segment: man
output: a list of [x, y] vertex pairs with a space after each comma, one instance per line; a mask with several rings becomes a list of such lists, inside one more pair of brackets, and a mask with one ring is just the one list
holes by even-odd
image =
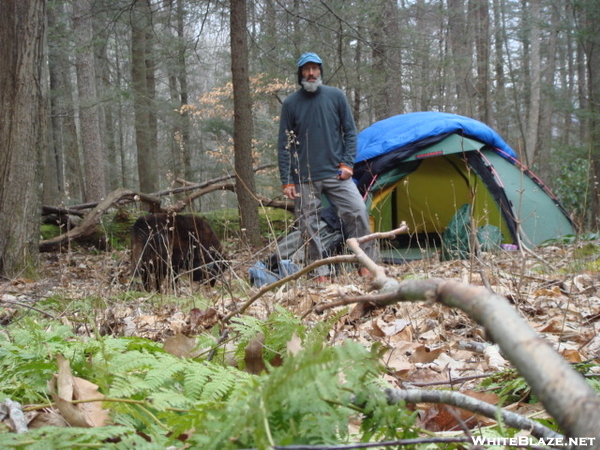
[[[303, 87], [285, 99], [281, 111], [278, 144], [278, 155], [283, 194], [295, 202], [295, 211], [307, 248], [307, 264], [324, 257], [324, 249], [318, 233], [319, 213], [322, 193], [335, 207], [350, 237], [359, 237], [370, 233], [369, 221], [365, 205], [352, 178], [357, 139], [355, 123], [349, 106], [342, 90], [322, 84], [323, 67], [321, 58], [316, 53], [304, 53], [298, 60], [298, 82]], [[318, 282], [325, 282], [329, 273], [329, 266], [321, 266], [315, 272]], [[372, 241], [363, 245], [366, 254], [376, 261], [376, 247]], [[359, 275], [364, 276], [371, 275], [366, 268], [360, 268]]]

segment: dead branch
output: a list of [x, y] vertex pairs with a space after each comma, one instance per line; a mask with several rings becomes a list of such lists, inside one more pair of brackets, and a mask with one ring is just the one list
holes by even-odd
[[170, 213], [177, 212], [181, 212], [188, 206], [196, 199], [208, 193], [220, 190], [224, 190], [235, 191], [235, 185], [230, 183], [222, 183], [220, 184], [215, 184], [207, 186], [198, 190], [194, 193], [188, 196], [184, 199], [179, 201], [173, 205], [166, 208], [165, 207], [165, 211]]
[[272, 446], [272, 450], [352, 450], [372, 448], [392, 447], [397, 448], [402, 448], [406, 446], [417, 446], [423, 444], [437, 444], [441, 446], [453, 443], [468, 443], [473, 441], [468, 436], [446, 437], [431, 437], [427, 437], [400, 439], [392, 441], [383, 441], [371, 443], [365, 443], [359, 442], [343, 445], [335, 444], [337, 445], [296, 445]]
[[[359, 238], [354, 238], [347, 241], [348, 246], [354, 253], [354, 255], [340, 255], [322, 259], [314, 262], [298, 271], [271, 284], [264, 286], [253, 296], [238, 308], [223, 318], [223, 322], [228, 322], [233, 316], [241, 314], [258, 299], [262, 297], [265, 293], [275, 289], [312, 271], [318, 267], [325, 265], [344, 263], [357, 263], [370, 264], [366, 267], [372, 268], [377, 272], [381, 271], [385, 280], [391, 280], [385, 276], [382, 268], [373, 263], [360, 248], [359, 244], [376, 239], [392, 238], [401, 233], [407, 230], [403, 222], [400, 228], [388, 232], [380, 233], [375, 233]], [[352, 240], [352, 246], [350, 246], [350, 240]]]
[[512, 428], [529, 431], [534, 437], [547, 439], [550, 438], [562, 438], [563, 436], [540, 423], [518, 414], [508, 411], [503, 410], [496, 406], [461, 393], [460, 392], [445, 390], [438, 391], [432, 390], [410, 389], [386, 389], [385, 392], [389, 404], [395, 404], [403, 401], [410, 404], [425, 403], [429, 403], [446, 404], [494, 419], [499, 415], [504, 423]]
[[34, 306], [29, 304], [17, 301], [10, 300], [0, 299], [0, 303], [2, 303], [9, 304], [26, 308], [36, 311], [52, 319], [57, 319], [53, 315]]
[[[181, 212], [196, 199], [208, 193], [220, 190], [227, 190], [235, 193], [235, 184], [231, 183], [222, 183], [220, 184], [216, 184], [205, 187], [190, 195], [184, 199], [169, 207], [164, 209], [168, 212]], [[254, 195], [263, 207], [273, 207], [287, 210], [293, 213], [294, 207], [293, 202], [280, 201], [262, 196], [258, 194], [254, 194]]]
[[66, 207], [42, 206], [42, 215], [44, 216], [52, 214], [57, 214], [65, 216], [70, 215], [81, 217], [83, 217], [84, 214], [79, 210]]
[[320, 266], [328, 264], [349, 263], [353, 263], [357, 262], [357, 258], [353, 255], [341, 255], [327, 258], [315, 262], [294, 273], [261, 288], [256, 294], [251, 297], [238, 308], [225, 316], [222, 320], [225, 324], [233, 317], [244, 313], [246, 309], [259, 299], [266, 293], [286, 284], [290, 281], [295, 280], [308, 273]]
[[367, 301], [379, 306], [385, 306], [404, 301], [416, 301], [437, 302], [449, 307], [461, 309], [473, 320], [485, 328], [487, 335], [499, 346], [506, 357], [523, 377], [544, 406], [547, 412], [554, 417], [567, 436], [572, 437], [593, 437], [597, 438], [591, 448], [600, 448], [600, 398], [580, 374], [574, 371], [570, 366], [552, 347], [549, 343], [530, 327], [506, 299], [483, 288], [451, 280], [432, 279], [428, 280], [413, 280], [402, 282], [396, 291], [356, 298], [345, 297], [341, 301], [319, 306], [314, 310], [323, 311], [332, 307]]
[[389, 232], [382, 232], [374, 233], [358, 238], [351, 238], [346, 241], [348, 247], [356, 256], [360, 264], [368, 269], [375, 276], [371, 284], [376, 289], [383, 292], [394, 291], [397, 287], [399, 282], [386, 276], [384, 268], [380, 266], [370, 259], [362, 249], [360, 244], [377, 239], [390, 239], [401, 233], [408, 231], [408, 228], [405, 222], [402, 222], [398, 228]]
[[[148, 194], [138, 193], [139, 199], [125, 198], [120, 200], [125, 200], [129, 202], [140, 201], [150, 204], [151, 206], [158, 205], [158, 209], [154, 209], [153, 212], [165, 212], [160, 210], [160, 197], [166, 196], [203, 188], [234, 178], [235, 174], [229, 174], [211, 179], [201, 183], [190, 183], [178, 179], [177, 181], [186, 185], [181, 187], [168, 189]], [[69, 210], [77, 211], [94, 208], [99, 205], [99, 202], [92, 202], [78, 205], [70, 206]], [[255, 172], [273, 167], [273, 165], [263, 165], [253, 168]]]
[[129, 190], [121, 188], [116, 190], [111, 193], [91, 211], [83, 218], [80, 224], [61, 235], [50, 239], [44, 240], [40, 242], [40, 252], [57, 250], [69, 242], [76, 239], [93, 235], [96, 230], [96, 225], [100, 220], [102, 216], [109, 208], [123, 199], [134, 200], [139, 194]]

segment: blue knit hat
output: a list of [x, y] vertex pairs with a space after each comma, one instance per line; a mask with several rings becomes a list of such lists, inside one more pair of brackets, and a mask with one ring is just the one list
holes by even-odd
[[323, 72], [322, 61], [320, 57], [315, 53], [311, 52], [307, 52], [302, 54], [298, 60], [297, 67], [298, 65], [298, 83], [302, 85], [302, 67], [306, 64], [310, 62], [318, 64], [320, 68], [321, 72], [321, 76], [323, 76]]

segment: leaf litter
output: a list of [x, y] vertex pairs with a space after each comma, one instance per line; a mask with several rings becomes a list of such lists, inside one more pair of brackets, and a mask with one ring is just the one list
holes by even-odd
[[[252, 254], [240, 252], [234, 256], [236, 264], [223, 282], [211, 287], [181, 281], [169, 297], [151, 293], [130, 294], [136, 290], [130, 271], [127, 250], [103, 253], [78, 252], [42, 254], [42, 276], [37, 280], [22, 278], [0, 281], [0, 324], [10, 323], [23, 308], [33, 307], [43, 312], [45, 303], [59, 298], [67, 310], [56, 318], [71, 325], [81, 335], [92, 335], [87, 314], [78, 314], [77, 302], [94, 301], [96, 328], [102, 334], [143, 337], [163, 343], [165, 349], [179, 357], [193, 357], [198, 355], [195, 336], [213, 327], [218, 321], [258, 291], [248, 284], [247, 268], [253, 263]], [[367, 304], [330, 310], [324, 315], [313, 314], [310, 309], [318, 303], [331, 301], [342, 295], [369, 295], [369, 282], [358, 280], [353, 268], [343, 267], [330, 285], [317, 285], [304, 277], [265, 294], [244, 312], [265, 320], [278, 303], [308, 323], [324, 320], [331, 315], [341, 313], [328, 338], [333, 345], [350, 338], [370, 347], [375, 344], [382, 346], [382, 362], [387, 369], [385, 378], [394, 388], [427, 387], [452, 388], [496, 404], [500, 399], [491, 392], [478, 392], [474, 390], [482, 378], [511, 367], [494, 345], [486, 340], [485, 331], [460, 311], [452, 310], [437, 304], [401, 303], [383, 308], [372, 308]], [[440, 261], [436, 258], [413, 261], [398, 265], [384, 265], [388, 276], [399, 280], [435, 278], [451, 279], [485, 287], [507, 298], [529, 324], [551, 343], [567, 361], [599, 363], [600, 341], [598, 326], [600, 319], [600, 251], [580, 258], [577, 244], [566, 246], [547, 246], [528, 252], [485, 253], [470, 260]], [[433, 431], [454, 429], [461, 423], [487, 425], [491, 420], [439, 405], [419, 405], [420, 425]], [[524, 414], [544, 414], [540, 404], [518, 402], [506, 408]], [[297, 352], [303, 345], [295, 335], [287, 346], [290, 354]], [[600, 242], [586, 244], [600, 250]], [[79, 418], [80, 411], [75, 411], [75, 420], [88, 420]], [[93, 411], [101, 416], [104, 411]], [[592, 370], [598, 374], [598, 365]]]

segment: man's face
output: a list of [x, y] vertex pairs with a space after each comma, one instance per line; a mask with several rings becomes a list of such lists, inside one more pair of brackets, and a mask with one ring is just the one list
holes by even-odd
[[317, 63], [309, 62], [302, 66], [301, 72], [303, 79], [309, 82], [314, 82], [320, 77], [321, 73], [320, 67]]

